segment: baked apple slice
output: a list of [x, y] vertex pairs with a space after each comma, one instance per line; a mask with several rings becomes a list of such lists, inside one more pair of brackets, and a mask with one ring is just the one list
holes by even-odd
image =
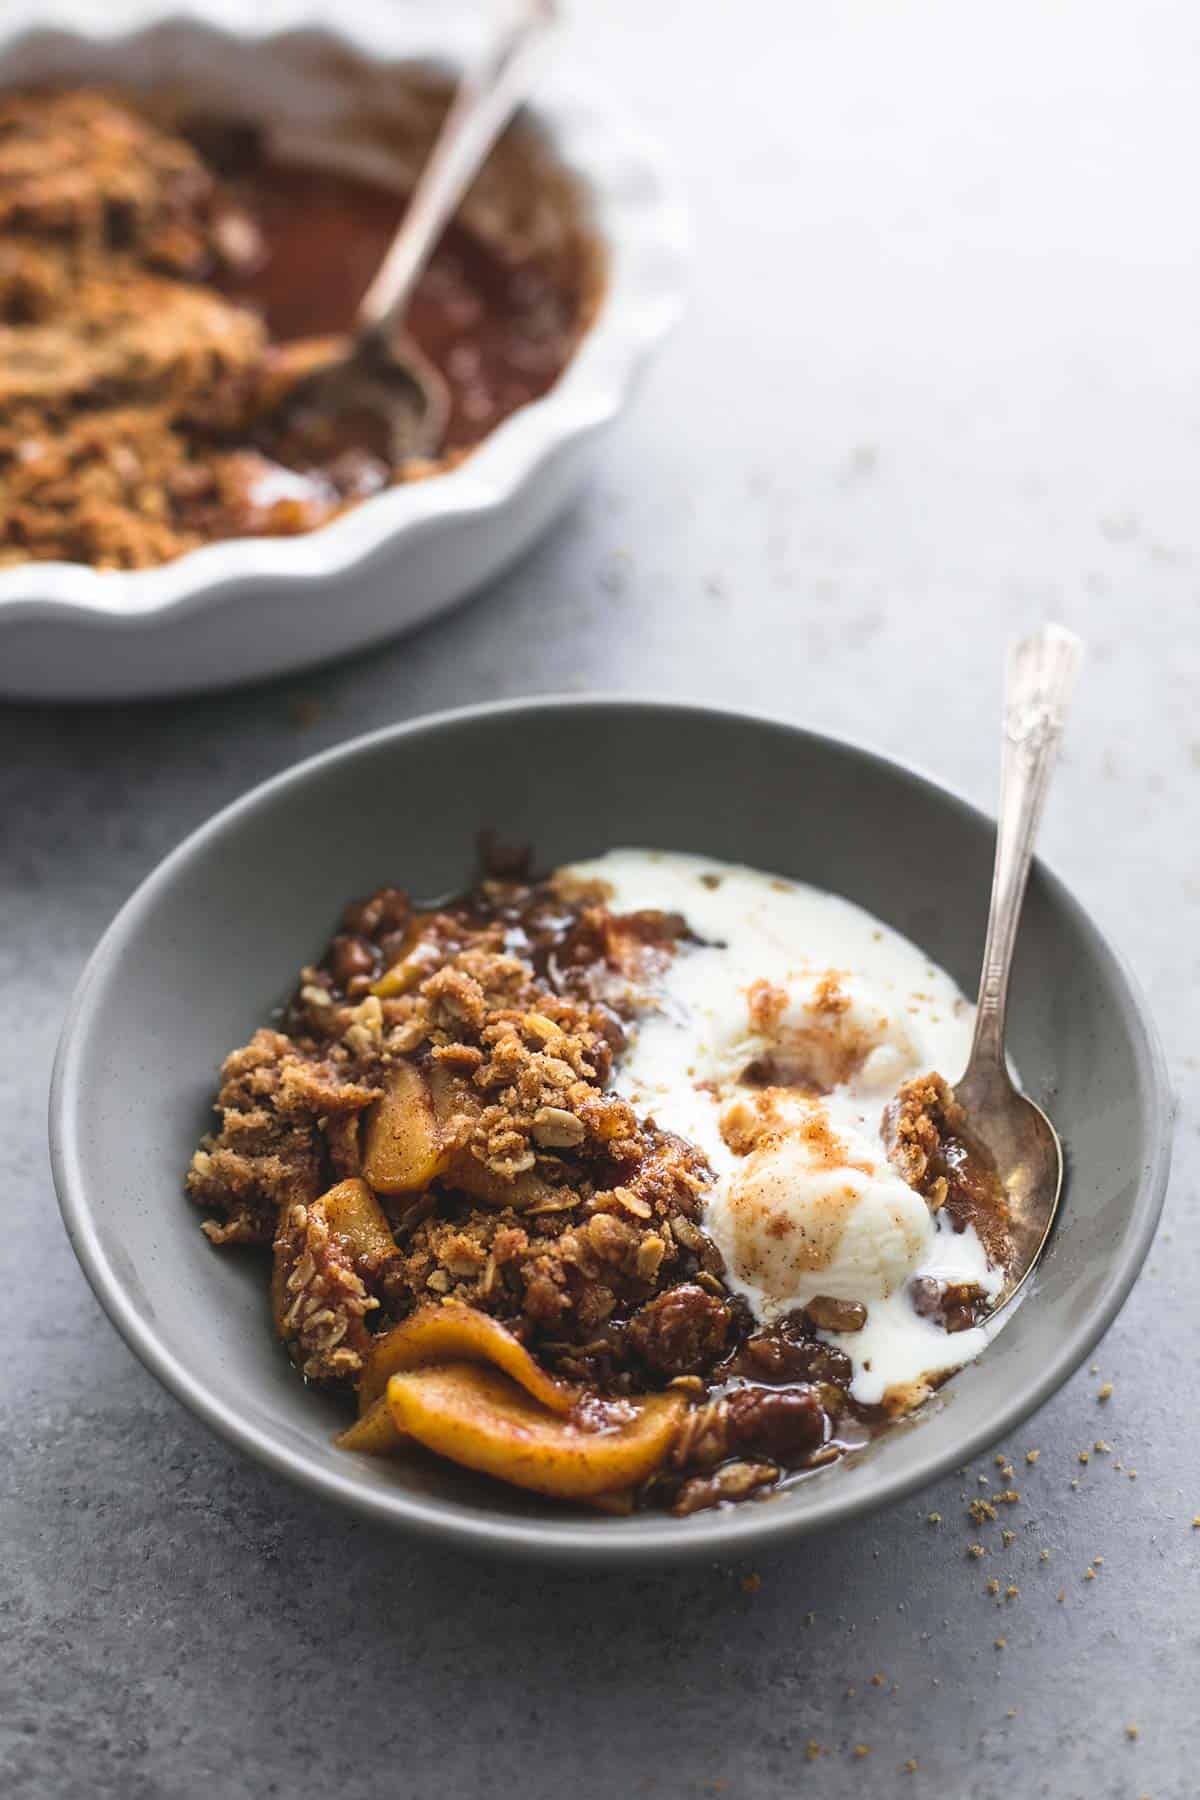
[[359, 1383], [360, 1418], [382, 1397], [393, 1374], [433, 1363], [463, 1362], [488, 1364], [500, 1369], [550, 1412], [565, 1416], [578, 1398], [573, 1387], [550, 1376], [506, 1327], [491, 1315], [457, 1302], [423, 1307], [411, 1317], [376, 1340]]
[[423, 1191], [444, 1169], [447, 1160], [429, 1086], [421, 1070], [412, 1062], [398, 1062], [388, 1070], [382, 1095], [373, 1103], [366, 1116], [364, 1140], [363, 1175], [372, 1188], [381, 1194], [394, 1195]]
[[466, 1362], [425, 1366], [391, 1376], [385, 1398], [397, 1430], [446, 1458], [519, 1487], [560, 1499], [590, 1500], [638, 1485], [661, 1466], [674, 1441], [687, 1404], [681, 1393], [654, 1394], [640, 1399], [592, 1403], [587, 1410], [565, 1415], [550, 1412], [512, 1379], [495, 1368]]
[[332, 1236], [357, 1265], [377, 1266], [396, 1253], [396, 1246], [390, 1225], [371, 1188], [361, 1179], [353, 1178], [344, 1181], [329, 1190], [317, 1204], [323, 1208], [325, 1221]]
[[350, 1426], [334, 1440], [339, 1448], [371, 1455], [388, 1455], [401, 1448], [406, 1440], [405, 1434], [396, 1426], [387, 1402], [386, 1392]]

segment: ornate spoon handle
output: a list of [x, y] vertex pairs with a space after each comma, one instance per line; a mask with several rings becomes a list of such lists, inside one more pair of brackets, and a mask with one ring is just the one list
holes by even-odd
[[402, 322], [411, 293], [442, 233], [497, 138], [527, 95], [537, 53], [557, 22], [556, 0], [522, 0], [479, 67], [461, 82], [396, 235], [359, 308], [359, 329], [384, 336]]
[[1008, 659], [1000, 792], [995, 863], [975, 1029], [968, 1070], [987, 1064], [1003, 1073], [1005, 1027], [1009, 979], [1017, 929], [1043, 804], [1056, 760], [1082, 651], [1081, 640], [1061, 626], [1050, 623], [1012, 647]]

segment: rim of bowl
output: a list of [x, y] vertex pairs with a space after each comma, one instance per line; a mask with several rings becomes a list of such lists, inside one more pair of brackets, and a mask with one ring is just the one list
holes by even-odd
[[[321, 583], [355, 568], [396, 540], [417, 541], [433, 528], [477, 520], [502, 511], [553, 457], [608, 425], [624, 409], [640, 370], [682, 314], [691, 238], [679, 185], [663, 148], [612, 108], [607, 96], [570, 75], [553, 71], [527, 108], [533, 127], [543, 132], [556, 158], [577, 177], [595, 209], [595, 229], [610, 258], [599, 308], [558, 380], [545, 395], [508, 416], [460, 466], [427, 479], [384, 490], [315, 530], [291, 538], [245, 537], [205, 544], [158, 568], [102, 571], [82, 563], [29, 561], [0, 571], [0, 624], [71, 617], [113, 630], [186, 616], [236, 584]], [[461, 63], [478, 39], [474, 20], [443, 9], [380, 8], [335, 21], [303, 0], [279, 0], [265, 20], [210, 0], [148, 14], [144, 0], [113, 0], [98, 14], [90, 0], [10, 0], [0, 32], [0, 87], [10, 61], [41, 43], [75, 42], [83, 49], [137, 44], [172, 34], [195, 33], [235, 54], [244, 43], [265, 53], [278, 44], [325, 46], [367, 63]]]
[[48, 1106], [51, 1164], [63, 1220], [73, 1248], [96, 1297], [127, 1345], [171, 1393], [228, 1442], [302, 1487], [368, 1518], [458, 1547], [534, 1560], [589, 1565], [671, 1561], [727, 1556], [774, 1545], [880, 1510], [923, 1488], [999, 1440], [1045, 1403], [1083, 1361], [1119, 1312], [1147, 1256], [1162, 1208], [1170, 1169], [1174, 1102], [1162, 1045], [1136, 976], [1059, 877], [1039, 858], [1038, 867], [1060, 904], [1088, 925], [1126, 987], [1143, 1040], [1134, 1048], [1147, 1080], [1151, 1158], [1139, 1176], [1133, 1210], [1136, 1232], [1088, 1313], [1068, 1330], [1035, 1381], [1022, 1389], [987, 1423], [965, 1431], [942, 1453], [914, 1457], [912, 1468], [889, 1475], [868, 1492], [843, 1500], [835, 1482], [803, 1505], [723, 1509], [682, 1520], [647, 1513], [607, 1534], [606, 1521], [476, 1515], [450, 1511], [440, 1499], [362, 1486], [349, 1464], [345, 1473], [314, 1468], [305, 1454], [272, 1437], [208, 1391], [204, 1380], [171, 1351], [138, 1315], [100, 1242], [91, 1212], [76, 1131], [81, 1045], [96, 977], [136, 934], [142, 917], [184, 864], [204, 854], [227, 828], [338, 763], [351, 761], [381, 744], [512, 713], [647, 710], [751, 723], [837, 749], [904, 778], [975, 821], [988, 819], [983, 811], [922, 769], [863, 743], [799, 726], [769, 713], [649, 695], [541, 695], [447, 709], [375, 730], [305, 759], [255, 787], [213, 815], [164, 858], [121, 907], [88, 960], [69, 1006], [55, 1058]]

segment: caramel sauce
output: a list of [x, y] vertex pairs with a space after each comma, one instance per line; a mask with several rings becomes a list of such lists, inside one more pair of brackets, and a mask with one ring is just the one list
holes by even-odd
[[[513, 411], [546, 393], [571, 357], [581, 327], [582, 285], [569, 287], [517, 253], [507, 255], [452, 221], [415, 291], [406, 321], [410, 335], [446, 378], [453, 406], [443, 451], [471, 449]], [[262, 236], [262, 254], [247, 266], [221, 275], [217, 284], [232, 298], [259, 309], [277, 343], [349, 332], [356, 310], [404, 212], [406, 197], [362, 178], [336, 171], [261, 159], [228, 185]]]

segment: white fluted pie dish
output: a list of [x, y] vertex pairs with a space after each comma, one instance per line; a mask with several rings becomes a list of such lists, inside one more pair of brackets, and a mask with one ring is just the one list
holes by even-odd
[[[682, 214], [654, 154], [608, 110], [571, 88], [562, 69], [549, 68], [529, 122], [579, 188], [605, 259], [605, 282], [592, 318], [564, 373], [548, 393], [509, 416], [456, 468], [379, 493], [301, 536], [217, 541], [150, 569], [101, 571], [78, 563], [32, 561], [0, 569], [0, 695], [30, 698], [122, 698], [201, 690], [285, 673], [402, 633], [484, 584], [529, 546], [576, 491], [596, 446], [628, 400], [636, 375], [681, 310], [686, 239]], [[263, 19], [212, 0], [179, 17], [149, 22], [146, 4], [106, 6], [17, 0], [6, 12], [0, 44], [0, 89], [39, 83], [100, 83], [153, 94], [184, 89], [190, 105], [263, 119], [282, 133], [337, 134], [341, 120], [365, 105], [386, 104], [389, 70], [399, 64], [452, 66], [470, 51], [475, 20], [410, 0], [368, 12], [335, 31], [304, 5], [276, 4]]]

